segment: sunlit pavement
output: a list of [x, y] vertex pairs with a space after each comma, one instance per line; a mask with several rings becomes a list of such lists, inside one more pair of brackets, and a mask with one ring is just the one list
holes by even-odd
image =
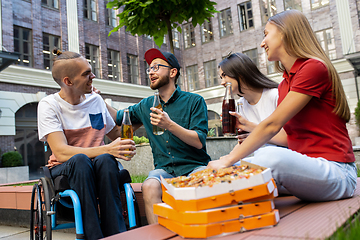
[[[0, 226], [0, 238], [1, 240], [6, 239], [6, 240], [11, 239], [22, 240], [26, 240], [30, 239], [30, 230], [29, 228], [25, 228], [12, 226], [2, 226], [4, 225]], [[68, 233], [53, 231], [52, 234], [52, 239], [57, 240], [71, 240], [75, 239], [75, 233]]]

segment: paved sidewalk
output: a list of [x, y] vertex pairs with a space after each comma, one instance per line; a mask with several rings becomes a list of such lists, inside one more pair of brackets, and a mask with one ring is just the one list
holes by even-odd
[[[21, 240], [26, 240], [30, 239], [30, 230], [29, 228], [25, 228], [12, 226], [2, 226], [4, 225], [0, 226], [0, 239], [3, 240], [3, 239], [8, 240], [12, 239]], [[52, 239], [57, 240], [71, 240], [75, 239], [75, 234], [73, 233], [68, 233], [53, 231], [52, 234]]]

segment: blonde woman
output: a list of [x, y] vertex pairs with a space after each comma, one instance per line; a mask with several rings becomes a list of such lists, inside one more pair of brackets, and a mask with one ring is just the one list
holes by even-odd
[[288, 10], [280, 13], [270, 18], [265, 26], [264, 38], [260, 46], [265, 49], [269, 61], [276, 61], [277, 69], [283, 72], [283, 80], [278, 87], [279, 91], [278, 106], [274, 112], [257, 126], [241, 145], [237, 145], [229, 154], [209, 163], [208, 167], [216, 169], [232, 165], [263, 145], [283, 128], [285, 132], [282, 141], [287, 142], [289, 148], [267, 147], [257, 150], [251, 161], [256, 164], [271, 168], [273, 176], [280, 190], [292, 194], [301, 199], [311, 201], [327, 201], [351, 197], [355, 191], [356, 185], [357, 171], [351, 143], [346, 127], [350, 117], [350, 112], [342, 85], [339, 76], [318, 42], [310, 25], [304, 14], [295, 10]]

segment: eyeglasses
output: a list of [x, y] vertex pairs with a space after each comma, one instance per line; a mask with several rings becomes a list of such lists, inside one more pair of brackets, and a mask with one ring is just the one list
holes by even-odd
[[222, 74], [221, 73], [220, 78], [221, 80], [227, 76], [223, 71]]
[[146, 69], [146, 73], [149, 74], [150, 74], [150, 71], [153, 70], [153, 72], [157, 72], [158, 71], [160, 66], [169, 68], [173, 69], [172, 68], [171, 66], [168, 66], [160, 64], [157, 64], [153, 66]]

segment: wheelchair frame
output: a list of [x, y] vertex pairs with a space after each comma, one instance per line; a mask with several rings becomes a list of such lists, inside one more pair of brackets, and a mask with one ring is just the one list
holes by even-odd
[[[76, 239], [84, 239], [84, 234], [80, 201], [78, 196], [74, 190], [68, 189], [62, 192], [55, 194], [53, 181], [47, 177], [40, 178], [38, 183], [33, 186], [31, 198], [31, 205], [30, 210], [31, 214], [30, 225], [30, 240], [37, 239], [45, 239], [52, 240], [52, 230], [56, 230], [72, 228], [76, 228]], [[128, 229], [132, 229], [141, 226], [141, 222], [140, 213], [135, 194], [129, 182], [123, 183], [125, 193], [127, 209], [127, 213], [125, 213], [123, 208], [123, 215], [127, 215], [129, 224]], [[74, 210], [75, 222], [57, 224], [57, 216], [56, 212], [58, 203], [68, 208], [73, 208]], [[119, 170], [122, 171], [128, 171], [121, 166], [118, 162]], [[69, 198], [71, 199], [71, 203], [64, 200]]]

